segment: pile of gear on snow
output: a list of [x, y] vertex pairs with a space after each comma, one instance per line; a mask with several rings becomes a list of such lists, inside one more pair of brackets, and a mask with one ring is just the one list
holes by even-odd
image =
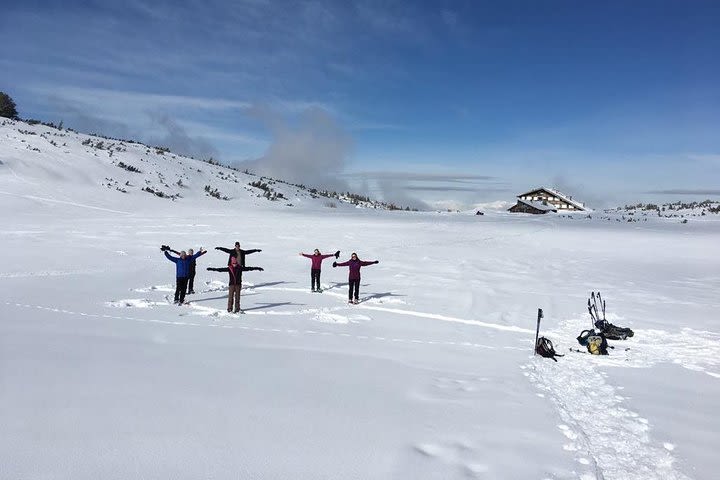
[[[588, 330], [583, 330], [577, 338], [578, 343], [582, 346], [586, 347], [589, 353], [595, 355], [608, 355], [608, 348], [612, 349], [613, 347], [608, 345], [608, 340], [624, 340], [634, 336], [634, 332], [629, 328], [618, 327], [607, 321], [605, 314], [606, 310], [606, 304], [600, 293], [591, 292], [591, 296], [588, 300], [588, 309], [591, 319], [593, 327]], [[538, 313], [535, 347], [535, 354], [548, 358], [551, 358], [557, 362], [555, 357], [562, 356], [556, 353], [551, 341], [544, 337], [539, 337], [539, 331], [540, 321], [543, 316], [543, 312], [539, 308]], [[599, 313], [602, 312], [602, 319]]]

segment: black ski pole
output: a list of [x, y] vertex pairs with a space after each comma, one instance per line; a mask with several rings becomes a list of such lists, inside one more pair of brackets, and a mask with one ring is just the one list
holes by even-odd
[[[596, 297], [594, 292], [592, 292], [592, 295], [593, 305], [596, 322], [600, 320], [600, 317], [599, 312], [597, 306], [598, 297]], [[599, 296], [599, 291], [598, 294]]]
[[595, 319], [596, 321], [599, 320], [599, 316], [597, 314], [597, 310], [596, 306], [597, 302], [594, 290], [593, 292], [591, 292], [592, 307], [595, 314]]
[[588, 309], [591, 319], [591, 323], [594, 329], [595, 325], [595, 321], [596, 321], [593, 313], [592, 308], [590, 301], [590, 299], [588, 299]]
[[534, 346], [534, 355], [538, 354], [537, 353], [537, 345], [539, 334], [539, 330], [541, 318], [543, 318], [543, 311], [539, 307], [538, 312], [537, 321], [536, 334]]

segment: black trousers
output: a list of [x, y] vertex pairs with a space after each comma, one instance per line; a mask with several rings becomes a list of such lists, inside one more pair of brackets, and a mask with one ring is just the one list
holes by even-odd
[[194, 292], [193, 283], [194, 285], [195, 272], [192, 272], [188, 278], [188, 283], [186, 291], [187, 293]]
[[[360, 279], [354, 280], [350, 279], [349, 282], [349, 300], [353, 299], [358, 300], [359, 294]], [[354, 290], [354, 294], [353, 296], [353, 292]]]
[[319, 269], [311, 269], [311, 289], [314, 290], [319, 290], [320, 288], [320, 278], [321, 270]]
[[174, 302], [184, 302], [184, 298], [185, 298], [188, 281], [188, 277], [176, 277], [176, 288], [174, 298]]

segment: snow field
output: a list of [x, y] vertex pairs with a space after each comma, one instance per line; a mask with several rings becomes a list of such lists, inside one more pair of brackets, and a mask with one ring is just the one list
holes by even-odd
[[[720, 441], [715, 406], [720, 398], [720, 341], [717, 318], [720, 260], [713, 254], [720, 229], [718, 222], [684, 225], [656, 220], [633, 225], [489, 213], [484, 216], [388, 212], [350, 208], [325, 209], [320, 200], [304, 198], [301, 207], [291, 208], [238, 192], [231, 202], [218, 201], [191, 187], [175, 202], [136, 191], [124, 194], [100, 184], [104, 177], [134, 176], [77, 147], [67, 147], [73, 161], [52, 165], [57, 156], [15, 149], [16, 143], [0, 142], [0, 222], [0, 382], [0, 478], [357, 478], [712, 479], [719, 465], [712, 447]], [[590, 291], [602, 290], [610, 322], [633, 328], [637, 334], [602, 358], [569, 351], [580, 331], [590, 325], [584, 304]], [[310, 293], [309, 261], [296, 253], [316, 248], [381, 262], [362, 270], [360, 305], [347, 305], [347, 270], [323, 263], [322, 294]], [[213, 249], [235, 242], [264, 251], [247, 256], [246, 263], [266, 270], [245, 273], [241, 305], [246, 315], [226, 313], [226, 274], [204, 271], [207, 266], [225, 266], [228, 256]], [[205, 247], [210, 252], [199, 258], [195, 292], [184, 307], [171, 305], [175, 267], [159, 251], [161, 243], [180, 249]], [[537, 307], [545, 310], [542, 331], [565, 356], [556, 362], [531, 356]], [[161, 172], [166, 179], [179, 178], [194, 162], [185, 158], [183, 166], [167, 160]]]

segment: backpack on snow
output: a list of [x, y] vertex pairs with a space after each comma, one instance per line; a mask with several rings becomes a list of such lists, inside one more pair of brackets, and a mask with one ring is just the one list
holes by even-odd
[[579, 344], [586, 347], [589, 353], [596, 355], [608, 355], [608, 346], [607, 339], [602, 332], [596, 332], [593, 330], [584, 330], [577, 338]]
[[[592, 320], [593, 326], [603, 334], [607, 340], [625, 340], [630, 337], [634, 336], [633, 330], [629, 328], [618, 327], [607, 321], [605, 317], [606, 304], [602, 297], [600, 292], [591, 292], [591, 296], [588, 300], [588, 310]], [[602, 319], [600, 316], [600, 310], [602, 313]], [[597, 309], [600, 304], [601, 310]]]
[[629, 328], [625, 328], [616, 326], [604, 319], [602, 320], [598, 320], [595, 324], [596, 328], [600, 330], [607, 339], [612, 340], [625, 340], [630, 337], [634, 336], [633, 330]]
[[557, 354], [551, 341], [545, 337], [540, 337], [537, 341], [535, 348], [535, 353], [541, 356], [546, 358], [550, 358], [557, 362], [557, 359], [554, 357], [561, 357], [565, 355]]

